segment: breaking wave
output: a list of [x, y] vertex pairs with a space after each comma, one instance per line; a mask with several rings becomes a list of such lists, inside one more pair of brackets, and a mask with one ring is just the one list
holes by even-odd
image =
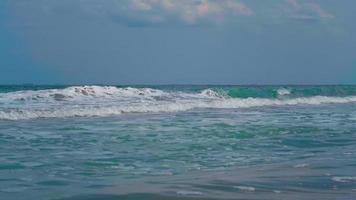
[[107, 116], [125, 113], [169, 112], [183, 111], [202, 108], [243, 108], [267, 106], [276, 106], [297, 105], [301, 104], [308, 105], [314, 105], [336, 103], [352, 103], [356, 102], [356, 96], [346, 96], [342, 97], [332, 96], [288, 97], [290, 90], [283, 88], [276, 90], [278, 96], [283, 96], [283, 98], [263, 98], [257, 97], [237, 98], [230, 95], [226, 90], [205, 89], [197, 92], [171, 91], [167, 91], [149, 88], [133, 88], [131, 87], [121, 88], [109, 86], [82, 86], [78, 87], [70, 87], [62, 89], [48, 89], [35, 91], [31, 90], [0, 93], [0, 120], [16, 120], [40, 118], [90, 117], [97, 116]]
[[280, 96], [282, 96], [289, 95], [291, 93], [290, 90], [289, 90], [285, 88], [280, 88], [277, 90], [277, 94]]

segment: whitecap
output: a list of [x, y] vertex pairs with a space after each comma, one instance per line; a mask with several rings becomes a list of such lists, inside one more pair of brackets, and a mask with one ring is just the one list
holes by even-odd
[[356, 181], [356, 177], [350, 176], [334, 176], [336, 177], [332, 177], [332, 180], [336, 182], [341, 182], [345, 183], [350, 182], [354, 182]]
[[[17, 120], [41, 118], [91, 117], [96, 116], [101, 117], [126, 113], [147, 113], [176, 112], [194, 109], [204, 109], [208, 108], [221, 109], [230, 109], [256, 107], [271, 106], [313, 105], [327, 104], [336, 103], [356, 103], [356, 96], [340, 97], [335, 97], [319, 96], [298, 98], [280, 99], [258, 98], [231, 98], [210, 89], [204, 90], [200, 93], [185, 92], [179, 91], [166, 91], [149, 88], [134, 88], [128, 87], [124, 88], [120, 88], [109, 86], [76, 86], [62, 89], [56, 89], [32, 91], [21, 91], [5, 93], [0, 93], [0, 119], [5, 120]], [[20, 102], [15, 100], [21, 99]]]
[[301, 163], [303, 164], [299, 164], [292, 166], [295, 168], [304, 168], [309, 167], [309, 164], [305, 163]]
[[289, 90], [285, 88], [279, 88], [277, 91], [278, 96], [282, 96], [289, 95], [291, 93], [290, 90]]
[[199, 196], [204, 194], [203, 193], [198, 191], [177, 191], [177, 194], [180, 195], [187, 196], [187, 195], [191, 196], [191, 195], [195, 196]]
[[206, 89], [202, 91], [201, 92], [200, 94], [207, 97], [221, 98], [225, 98], [227, 96], [223, 94], [218, 92], [211, 89]]
[[254, 192], [256, 189], [254, 187], [246, 186], [233, 186], [233, 187], [242, 191], [250, 192]]

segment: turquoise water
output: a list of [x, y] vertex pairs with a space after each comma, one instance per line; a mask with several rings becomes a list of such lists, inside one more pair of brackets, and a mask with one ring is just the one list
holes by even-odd
[[356, 199], [356, 86], [134, 86], [0, 86], [0, 199], [131, 199], [346, 199]]

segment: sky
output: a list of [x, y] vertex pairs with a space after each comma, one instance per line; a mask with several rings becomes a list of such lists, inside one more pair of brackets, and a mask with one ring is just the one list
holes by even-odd
[[103, 84], [108, 85], [125, 84], [356, 84], [356, 1], [350, 0], [129, 0], [0, 0], [0, 84]]

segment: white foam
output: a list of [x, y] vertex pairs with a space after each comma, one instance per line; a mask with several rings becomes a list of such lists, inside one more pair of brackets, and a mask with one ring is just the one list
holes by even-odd
[[277, 94], [280, 96], [289, 95], [290, 94], [290, 90], [289, 90], [285, 88], [280, 88], [277, 90]]
[[242, 191], [250, 192], [254, 192], [256, 189], [254, 187], [246, 186], [233, 186], [233, 187]]
[[196, 196], [203, 195], [203, 193], [198, 191], [177, 191], [178, 196], [179, 195], [188, 196], [186, 195], [191, 195]]
[[55, 100], [80, 100], [94, 98], [104, 98], [127, 97], [151, 97], [164, 95], [164, 91], [147, 88], [133, 88], [129, 87], [125, 88], [120, 88], [108, 86], [82, 86], [80, 87], [70, 87], [63, 89], [54, 89], [34, 91], [33, 90], [12, 92], [8, 93], [0, 93], [0, 100], [17, 101], [45, 101], [47, 102]]
[[337, 177], [332, 177], [332, 180], [336, 182], [341, 182], [345, 183], [350, 182], [354, 182], [356, 181], [356, 177], [349, 176], [345, 176], [339, 177], [335, 176]]
[[309, 167], [309, 164], [305, 163], [301, 163], [303, 164], [299, 164], [292, 166], [295, 168], [304, 168]]
[[221, 94], [211, 89], [206, 89], [202, 91], [201, 94], [208, 97], [211, 97], [224, 98], [226, 95]]
[[281, 99], [253, 98], [231, 98], [209, 89], [204, 90], [200, 93], [178, 92], [168, 92], [160, 90], [148, 88], [123, 88], [100, 86], [84, 86], [82, 87], [70, 87], [63, 89], [57, 89], [33, 91], [22, 91], [6, 93], [0, 93], [0, 119], [7, 120], [16, 120], [40, 118], [57, 118], [82, 116], [83, 117], [116, 115], [124, 113], [168, 112], [174, 112], [183, 111], [200, 108], [243, 108], [267, 106], [308, 105], [314, 105], [336, 103], [352, 103], [356, 102], [356, 96], [340, 97], [333, 97], [319, 96], [299, 98]]

